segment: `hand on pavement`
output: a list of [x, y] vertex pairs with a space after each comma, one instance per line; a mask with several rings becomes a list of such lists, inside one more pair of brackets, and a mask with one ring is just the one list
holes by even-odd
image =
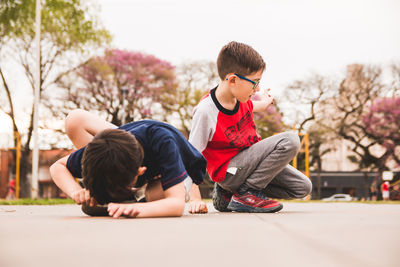
[[108, 209], [109, 215], [113, 217], [114, 218], [118, 218], [121, 216], [131, 217], [133, 218], [138, 216], [139, 212], [135, 207], [135, 205], [133, 204], [110, 203], [109, 203], [108, 205]]
[[96, 204], [96, 202], [94, 198], [90, 196], [90, 191], [83, 188], [72, 193], [71, 197], [76, 204], [85, 204], [91, 206], [95, 206]]
[[189, 207], [188, 209], [189, 213], [193, 214], [198, 213], [208, 213], [208, 211], [206, 203], [200, 200], [193, 200], [189, 202]]

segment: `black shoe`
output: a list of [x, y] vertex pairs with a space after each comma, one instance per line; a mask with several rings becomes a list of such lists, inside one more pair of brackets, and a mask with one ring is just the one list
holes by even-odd
[[214, 188], [212, 196], [213, 204], [215, 209], [221, 212], [229, 212], [232, 211], [228, 209], [228, 205], [231, 200], [232, 195], [233, 194], [225, 190], [216, 183], [214, 184]]
[[108, 204], [103, 205], [91, 206], [83, 204], [81, 208], [83, 213], [84, 212], [86, 215], [93, 216], [109, 216], [108, 211]]
[[[82, 208], [81, 206], [82, 212], [83, 212], [87, 215], [92, 216], [109, 216], [108, 209], [108, 204], [92, 206], [82, 204]], [[134, 200], [129, 200], [121, 202], [122, 203], [131, 203], [142, 202], [146, 202], [145, 198], [142, 198], [142, 199], [138, 201]]]

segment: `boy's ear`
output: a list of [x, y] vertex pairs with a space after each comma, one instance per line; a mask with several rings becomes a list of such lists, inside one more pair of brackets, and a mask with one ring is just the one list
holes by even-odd
[[226, 81], [235, 83], [236, 79], [236, 75], [232, 74], [234, 73], [230, 73], [226, 75], [225, 80]]
[[147, 169], [147, 167], [143, 166], [142, 166], [138, 168], [138, 176], [140, 176], [144, 174]]

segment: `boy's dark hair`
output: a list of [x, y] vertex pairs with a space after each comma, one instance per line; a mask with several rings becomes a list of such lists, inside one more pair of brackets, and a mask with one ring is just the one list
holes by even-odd
[[138, 169], [141, 165], [143, 160], [143, 153], [140, 144], [132, 134], [126, 131], [118, 129], [107, 129], [97, 134], [90, 143], [86, 146], [82, 160], [82, 172], [84, 187], [90, 191], [90, 195], [100, 204], [105, 204], [111, 202], [119, 202], [133, 198], [133, 194], [130, 188], [134, 179], [138, 174]]
[[221, 50], [218, 56], [217, 62], [218, 74], [223, 81], [228, 73], [236, 73], [245, 76], [261, 70], [264, 71], [266, 65], [260, 54], [256, 51], [250, 46], [239, 42], [232, 41], [224, 46]]

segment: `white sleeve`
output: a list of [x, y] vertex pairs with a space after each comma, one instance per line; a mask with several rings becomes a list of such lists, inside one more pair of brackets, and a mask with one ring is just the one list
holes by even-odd
[[192, 128], [189, 137], [189, 141], [199, 152], [203, 152], [207, 146], [208, 142], [211, 141], [215, 131], [216, 123], [216, 119], [212, 116], [214, 112], [207, 111], [204, 106], [200, 107], [195, 107], [192, 122]]

